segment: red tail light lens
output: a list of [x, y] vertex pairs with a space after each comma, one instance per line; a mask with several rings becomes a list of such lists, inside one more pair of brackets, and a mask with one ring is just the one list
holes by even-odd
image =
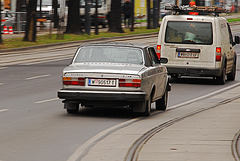
[[85, 86], [85, 78], [75, 78], [67, 77], [63, 77], [63, 84], [66, 85], [74, 85]]
[[157, 45], [157, 48], [156, 53], [159, 59], [160, 59], [161, 55], [161, 45]]
[[136, 87], [136, 88], [141, 86], [141, 79], [119, 79], [119, 87]]
[[222, 54], [221, 53], [221, 47], [216, 47], [216, 61], [221, 61]]

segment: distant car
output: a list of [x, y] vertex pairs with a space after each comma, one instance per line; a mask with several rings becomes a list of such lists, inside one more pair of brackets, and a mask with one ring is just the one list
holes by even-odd
[[121, 43], [104, 43], [102, 44], [91, 44], [80, 46], [75, 55], [70, 65], [63, 70], [63, 75], [62, 77], [63, 85], [62, 89], [58, 91], [58, 96], [60, 99], [64, 99], [64, 107], [68, 113], [77, 113], [79, 109], [79, 103], [82, 106], [111, 106], [130, 107], [135, 112], [140, 113], [146, 116], [149, 116], [151, 111], [151, 103], [156, 101], [156, 110], [165, 110], [167, 106], [168, 95], [168, 91], [170, 91], [171, 87], [168, 81], [167, 68], [159, 63], [167, 63], [167, 59], [163, 58], [159, 60], [156, 55], [154, 47], [145, 45], [137, 45]]

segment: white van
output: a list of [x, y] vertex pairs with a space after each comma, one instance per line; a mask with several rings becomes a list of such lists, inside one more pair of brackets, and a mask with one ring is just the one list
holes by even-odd
[[227, 80], [235, 80], [237, 54], [236, 56], [233, 46], [239, 43], [239, 37], [235, 35], [235, 42], [233, 39], [230, 27], [226, 19], [222, 17], [218, 17], [201, 15], [168, 15], [163, 18], [160, 29], [158, 38], [157, 47], [157, 54], [163, 57], [168, 58], [168, 62], [167, 66], [169, 75], [176, 78], [180, 76], [196, 76], [213, 77], [218, 84], [225, 84], [225, 78], [227, 75]]

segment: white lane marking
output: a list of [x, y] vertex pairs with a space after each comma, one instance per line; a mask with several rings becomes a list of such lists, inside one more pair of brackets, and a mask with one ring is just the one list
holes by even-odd
[[[122, 123], [109, 128], [97, 134], [93, 137], [88, 140], [82, 145], [76, 149], [74, 153], [69, 157], [67, 161], [76, 161], [81, 157], [85, 155], [88, 151], [90, 149], [98, 142], [103, 139], [114, 131], [115, 131], [123, 127], [125, 127], [142, 118], [140, 117], [141, 118], [136, 118], [126, 121]], [[199, 100], [204, 98], [219, 94], [220, 93], [230, 89], [236, 87], [240, 85], [240, 82], [235, 84], [219, 90], [208, 94], [201, 97], [196, 98], [180, 104], [168, 107], [168, 109], [170, 109], [185, 105]]]
[[31, 77], [25, 79], [25, 80], [29, 80], [41, 78], [51, 76], [49, 75], [41, 75], [37, 76]]
[[0, 85], [3, 85], [5, 83], [0, 83]]
[[44, 103], [57, 100], [60, 98], [51, 98], [53, 99], [44, 100], [35, 102], [33, 102], [37, 104]]
[[4, 112], [10, 110], [8, 109], [1, 109], [0, 112]]
[[0, 67], [0, 71], [1, 69], [5, 69], [9, 67]]

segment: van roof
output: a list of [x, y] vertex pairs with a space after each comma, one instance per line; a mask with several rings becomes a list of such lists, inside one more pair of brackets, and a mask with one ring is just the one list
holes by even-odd
[[213, 22], [215, 20], [222, 20], [227, 21], [226, 18], [222, 17], [204, 16], [206, 15], [168, 15], [163, 18], [168, 21], [168, 20], [181, 21], [204, 21]]

